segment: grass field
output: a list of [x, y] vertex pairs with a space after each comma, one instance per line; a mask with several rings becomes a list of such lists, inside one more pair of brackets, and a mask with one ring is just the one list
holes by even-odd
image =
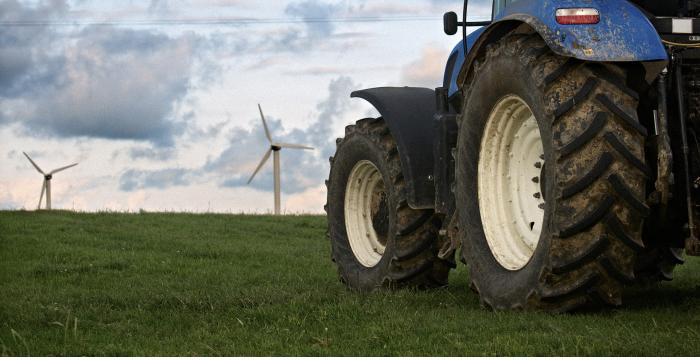
[[446, 354], [469, 355], [689, 355], [700, 351], [700, 262], [692, 259], [678, 270], [676, 281], [652, 289], [631, 291], [623, 309], [572, 315], [553, 315], [529, 313], [496, 313], [483, 310], [468, 288], [466, 270], [462, 267], [452, 275], [450, 287], [436, 291], [383, 293], [364, 295], [348, 292], [337, 280], [325, 237], [325, 217], [285, 217], [155, 214], [97, 214], [0, 212], [0, 350], [3, 355], [256, 355], [423, 355]]

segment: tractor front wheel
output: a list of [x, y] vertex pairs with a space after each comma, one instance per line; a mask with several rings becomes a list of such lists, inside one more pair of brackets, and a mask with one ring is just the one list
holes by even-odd
[[405, 185], [396, 144], [382, 118], [362, 120], [346, 128], [346, 137], [339, 140], [336, 155], [332, 158], [327, 197], [328, 231], [331, 241], [332, 259], [336, 263], [341, 281], [354, 290], [371, 291], [381, 288], [411, 287], [426, 288], [446, 285], [450, 267], [448, 262], [438, 259], [438, 244], [437, 239], [440, 222], [433, 210], [414, 210], [407, 204]]

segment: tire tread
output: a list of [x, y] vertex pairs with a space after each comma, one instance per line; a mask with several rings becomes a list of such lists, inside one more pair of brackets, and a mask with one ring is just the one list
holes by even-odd
[[[329, 218], [328, 234], [332, 241], [331, 260], [336, 264], [340, 280], [352, 290], [374, 290], [384, 288], [391, 289], [408, 287], [421, 288], [432, 288], [447, 285], [451, 264], [438, 258], [436, 215], [433, 210], [414, 210], [408, 204], [404, 180], [396, 143], [384, 119], [380, 118], [363, 118], [345, 129], [346, 137], [337, 140], [337, 154], [331, 158], [331, 175], [339, 157], [338, 152], [342, 151], [353, 136], [361, 136], [373, 143], [377, 149], [382, 151], [390, 177], [385, 178], [394, 185], [395, 205], [394, 217], [402, 217], [403, 226], [397, 221], [393, 230], [396, 242], [392, 252], [386, 251], [388, 261], [388, 270], [381, 280], [369, 285], [359, 283], [364, 272], [342, 264], [348, 257], [355, 258], [351, 248], [333, 241], [336, 231], [346, 232], [344, 227], [333, 227]], [[330, 215], [333, 211], [333, 205], [343, 201], [342, 197], [330, 197], [334, 183], [330, 178], [326, 182], [328, 188], [328, 197], [325, 211]]]
[[[533, 83], [543, 93], [545, 110], [551, 115], [552, 148], [554, 164], [558, 165], [557, 174], [552, 193], [559, 203], [553, 214], [552, 233], [546, 258], [537, 282], [523, 300], [504, 302], [484, 291], [484, 285], [477, 289], [483, 304], [495, 309], [541, 309], [554, 312], [570, 311], [586, 305], [599, 303], [617, 305], [621, 303], [621, 287], [635, 280], [634, 264], [637, 254], [645, 248], [641, 238], [641, 222], [651, 213], [644, 199], [647, 179], [652, 175], [643, 157], [645, 141], [648, 131], [638, 120], [636, 111], [640, 95], [627, 84], [627, 69], [614, 64], [602, 64], [561, 57], [550, 51], [538, 34], [531, 34], [531, 40], [523, 40], [521, 35], [506, 36], [488, 49], [474, 72], [467, 75], [466, 81], [479, 81], [479, 71], [487, 67], [490, 61], [507, 56], [516, 56], [533, 76]], [[467, 82], [464, 108], [468, 108], [468, 101], [474, 93], [471, 85]], [[472, 277], [472, 286], [480, 287], [480, 280]], [[482, 269], [470, 265], [470, 270], [478, 272]], [[468, 260], [463, 250], [462, 260]]]

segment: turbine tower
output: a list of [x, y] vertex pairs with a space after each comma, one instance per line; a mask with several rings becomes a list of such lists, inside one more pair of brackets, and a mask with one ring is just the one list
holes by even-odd
[[268, 127], [260, 103], [258, 107], [262, 121], [266, 137], [270, 145], [270, 147], [264, 155], [261, 161], [247, 183], [250, 184], [272, 154], [273, 156], [274, 193], [275, 215], [281, 215], [281, 197], [280, 188], [281, 184], [280, 173], [280, 151], [284, 148], [295, 149], [314, 150], [314, 148], [312, 147], [296, 144], [281, 143], [273, 141], [273, 140]]
[[23, 153], [38, 172], [44, 176], [44, 179], [41, 191], [39, 203], [37, 209], [41, 209], [41, 204], [45, 193], [46, 195], [46, 210], [51, 210], [51, 182], [53, 175], [57, 173], [69, 169], [79, 164], [77, 163], [59, 168], [51, 171], [47, 174], [36, 164], [26, 152]]

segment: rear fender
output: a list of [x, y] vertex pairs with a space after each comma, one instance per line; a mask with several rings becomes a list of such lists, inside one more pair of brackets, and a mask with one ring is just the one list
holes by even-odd
[[[667, 60], [667, 54], [657, 31], [644, 13], [636, 6], [625, 0], [544, 0], [542, 1], [522, 1], [513, 3], [497, 18], [497, 23], [508, 21], [518, 21], [526, 23], [539, 33], [551, 49], [561, 56], [572, 57], [587, 61], [602, 62], [634, 62]], [[601, 18], [599, 23], [594, 25], [560, 25], [555, 18], [556, 10], [564, 8], [594, 8], [598, 10]]]
[[384, 87], [361, 90], [352, 93], [351, 97], [364, 99], [374, 106], [380, 113], [390, 130], [393, 137], [397, 144], [403, 175], [407, 185], [408, 204], [415, 209], [432, 209], [435, 205], [435, 193], [433, 171], [434, 162], [433, 153], [434, 128], [433, 119], [436, 112], [436, 102], [435, 91], [431, 89], [406, 87], [397, 88], [393, 87]]
[[[468, 54], [466, 58], [458, 52], [464, 52], [461, 41], [453, 51], [455, 62], [445, 72], [450, 74], [449, 96], [456, 93], [471, 69], [474, 60], [484, 52], [487, 45], [498, 40], [513, 30], [526, 26], [541, 36], [552, 51], [561, 56], [570, 57], [593, 62], [647, 62], [647, 80], [655, 78], [665, 66], [668, 56], [657, 31], [644, 13], [638, 8], [626, 0], [544, 0], [540, 1], [521, 1], [513, 3], [497, 16], [493, 24], [486, 28], [482, 28], [469, 37], [468, 44]], [[556, 20], [556, 10], [562, 8], [596, 8], [602, 17], [600, 23], [593, 25], [561, 25]]]

